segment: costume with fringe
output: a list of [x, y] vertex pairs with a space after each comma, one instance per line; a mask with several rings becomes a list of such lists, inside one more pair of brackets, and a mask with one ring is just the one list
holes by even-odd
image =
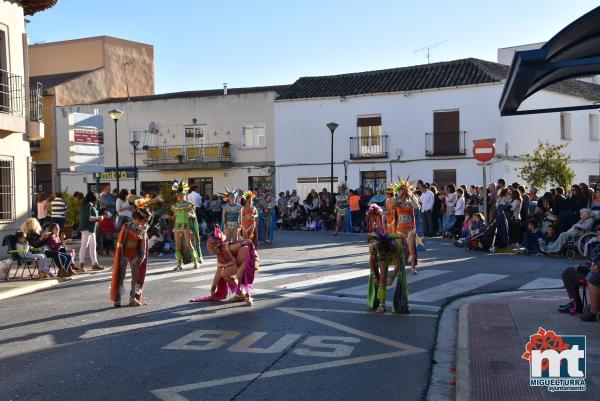
[[142, 300], [142, 288], [144, 283], [147, 267], [148, 243], [148, 238], [146, 228], [142, 228], [133, 221], [122, 225], [117, 239], [116, 250], [114, 254], [112, 275], [110, 291], [110, 300], [120, 306], [121, 298], [125, 291], [123, 285], [126, 274], [127, 265], [131, 266], [131, 280], [130, 305], [140, 305]]
[[[177, 260], [186, 263], [193, 261], [196, 263], [203, 263], [203, 259], [201, 251], [200, 242], [199, 228], [194, 204], [186, 200], [176, 202], [171, 207], [175, 219], [173, 231], [176, 236], [181, 235], [185, 232], [189, 232], [192, 238], [191, 245], [191, 249], [176, 249], [175, 255]], [[189, 188], [187, 183], [183, 180], [173, 183], [172, 190], [177, 193], [187, 193]], [[184, 241], [178, 241], [185, 248]]]
[[396, 212], [395, 208], [396, 206], [396, 202], [394, 196], [395, 195], [393, 187], [388, 187], [385, 192], [387, 194], [392, 196], [390, 197], [386, 197], [385, 202], [385, 233], [392, 234], [396, 232]]
[[366, 214], [366, 225], [367, 235], [376, 231], [381, 232], [385, 232], [384, 224], [383, 219], [384, 214], [382, 209], [377, 204], [373, 203], [369, 207]]
[[[216, 250], [217, 268], [216, 275], [218, 275], [215, 286], [211, 291], [211, 295], [192, 299], [191, 302], [220, 301], [226, 299], [229, 290], [235, 294], [250, 294], [256, 271], [258, 271], [259, 265], [259, 259], [257, 251], [252, 242], [247, 240], [228, 242], [225, 235], [220, 231], [218, 227], [215, 227], [214, 234], [209, 240]], [[245, 260], [240, 267], [236, 257], [239, 249], [234, 253], [231, 249], [231, 245], [240, 244], [248, 249]], [[241, 280], [237, 281], [237, 272], [242, 265], [243, 267], [243, 273], [241, 276]]]
[[[392, 304], [392, 311], [395, 313], [409, 314], [408, 301], [408, 291], [406, 278], [404, 248], [400, 237], [394, 234], [383, 233], [376, 231], [369, 235], [370, 244], [369, 248], [370, 254], [370, 272], [368, 284], [368, 305], [371, 310], [383, 311], [383, 306], [385, 302], [387, 294], [387, 286], [393, 285], [396, 279], [396, 287], [393, 295]], [[390, 266], [395, 266], [391, 276], [388, 275], [387, 282], [380, 282], [380, 267], [383, 263], [386, 269]]]
[[241, 238], [252, 240], [256, 249], [258, 246], [258, 213], [257, 209], [253, 205], [253, 199], [256, 197], [252, 191], [247, 191], [242, 194], [242, 198], [246, 201], [242, 208], [241, 227]]
[[[242, 206], [234, 201], [240, 193], [236, 190], [231, 190], [226, 187], [225, 192], [221, 194], [222, 197], [227, 203], [221, 207], [224, 213], [223, 228], [230, 232], [234, 232], [239, 230], [241, 226], [241, 214]], [[234, 203], [232, 205], [228, 202], [233, 199]]]

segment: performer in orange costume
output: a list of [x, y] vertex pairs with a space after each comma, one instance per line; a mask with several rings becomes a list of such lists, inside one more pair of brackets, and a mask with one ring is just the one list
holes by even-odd
[[396, 201], [394, 198], [394, 190], [390, 185], [385, 191], [386, 200], [385, 201], [385, 233], [392, 234], [396, 232], [396, 210], [395, 212]]
[[414, 209], [420, 207], [419, 201], [413, 193], [414, 189], [413, 185], [407, 180], [401, 179], [399, 182], [392, 184], [394, 189], [397, 194], [395, 209], [396, 213], [396, 233], [402, 236], [407, 241], [408, 249], [408, 257], [407, 261], [411, 267], [410, 274], [416, 274], [416, 265], [417, 261], [416, 246], [416, 237]]
[[242, 239], [246, 239], [251, 240], [254, 244], [255, 248], [258, 248], [258, 236], [257, 227], [258, 213], [257, 209], [253, 205], [253, 199], [256, 197], [252, 191], [247, 191], [242, 194], [243, 204], [241, 222], [241, 235]]

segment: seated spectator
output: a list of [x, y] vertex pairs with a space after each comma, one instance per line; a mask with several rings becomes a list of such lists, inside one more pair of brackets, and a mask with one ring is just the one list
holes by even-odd
[[[596, 230], [596, 246], [590, 248], [589, 261], [574, 267], [570, 267], [563, 271], [562, 275], [562, 279], [570, 301], [575, 303], [575, 307], [576, 313], [582, 313], [584, 306], [580, 295], [579, 288], [582, 282], [586, 279], [590, 294], [591, 306], [591, 310], [580, 318], [585, 321], [597, 321], [597, 312], [600, 312], [600, 276], [598, 268], [598, 264], [600, 261], [600, 229]], [[558, 311], [562, 313], [569, 313], [571, 307], [570, 303], [559, 305]]]
[[531, 219], [527, 225], [527, 230], [523, 236], [523, 248], [525, 253], [529, 255], [535, 255], [541, 253], [540, 246], [540, 241], [543, 241], [543, 236], [538, 224], [535, 220]]
[[47, 243], [49, 238], [52, 233], [48, 230], [43, 230], [36, 218], [29, 218], [21, 225], [20, 230], [22, 232], [26, 235], [26, 239], [34, 254], [43, 254], [48, 258], [52, 258], [56, 266], [59, 270], [59, 277], [63, 278], [68, 276], [67, 272], [68, 266], [63, 266], [61, 259], [63, 255], [59, 255], [59, 252], [49, 249]]
[[165, 245], [164, 239], [164, 235], [161, 234], [158, 229], [154, 228], [148, 234], [149, 238], [148, 243], [148, 251], [150, 256], [164, 256], [162, 251]]
[[100, 210], [100, 215], [104, 217], [98, 225], [98, 231], [101, 237], [100, 243], [102, 248], [101, 248], [100, 252], [105, 252], [105, 255], [114, 255], [115, 249], [115, 244], [117, 236], [118, 230], [114, 223], [113, 219], [109, 218], [109, 212], [105, 209]]
[[58, 223], [52, 223], [50, 227], [51, 236], [48, 236], [47, 243], [48, 248], [52, 251], [57, 252], [60, 261], [68, 276], [78, 274], [74, 271], [75, 249], [67, 249], [64, 243], [61, 238], [60, 227]]
[[594, 221], [591, 216], [591, 212], [590, 209], [585, 208], [580, 210], [580, 220], [576, 223], [568, 230], [560, 234], [556, 240], [548, 245], [548, 249], [547, 249], [549, 253], [557, 253], [561, 252], [568, 241], [574, 239], [580, 235], [587, 232], [591, 231]]
[[47, 258], [45, 254], [41, 253], [33, 253], [31, 248], [27, 240], [25, 233], [19, 230], [16, 234], [16, 252], [19, 258], [26, 260], [38, 260], [40, 273], [39, 277], [42, 279], [49, 277], [51, 278], [55, 276], [49, 271], [49, 267]]

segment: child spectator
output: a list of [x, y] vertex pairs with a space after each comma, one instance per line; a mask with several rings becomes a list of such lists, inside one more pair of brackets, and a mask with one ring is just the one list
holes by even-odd
[[60, 227], [58, 223], [52, 223], [50, 226], [51, 235], [47, 238], [47, 245], [50, 250], [56, 252], [63, 268], [66, 272], [68, 276], [78, 274], [74, 271], [75, 249], [67, 249], [64, 243], [61, 238], [60, 231]]
[[39, 262], [40, 278], [43, 279], [49, 277], [51, 278], [55, 276], [49, 271], [49, 267], [48, 262], [46, 255], [42, 253], [38, 254], [31, 253], [31, 248], [27, 240], [24, 232], [20, 231], [16, 233], [17, 244], [16, 242], [16, 251], [19, 257], [19, 258], [27, 260], [38, 260]]
[[534, 220], [530, 220], [527, 225], [527, 230], [523, 236], [523, 248], [525, 253], [529, 255], [536, 255], [541, 253], [540, 246], [540, 241], [543, 241], [543, 236], [538, 223]]

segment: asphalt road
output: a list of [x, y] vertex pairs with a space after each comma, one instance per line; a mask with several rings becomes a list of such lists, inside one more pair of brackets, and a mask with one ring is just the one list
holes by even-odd
[[138, 308], [113, 309], [108, 299], [109, 272], [92, 275], [37, 293], [1, 301], [0, 342], [0, 400], [51, 401], [124, 400], [183, 401], [232, 400], [422, 400], [427, 387], [440, 310], [451, 299], [469, 294], [515, 290], [521, 288], [552, 288], [560, 285], [560, 272], [571, 263], [565, 260], [463, 251], [442, 240], [427, 241], [428, 251], [421, 253], [420, 273], [409, 277], [411, 314], [407, 316], [387, 314], [378, 316], [366, 310], [366, 291], [368, 250], [362, 234], [336, 238], [326, 233], [283, 233], [277, 235], [274, 244], [260, 248], [261, 268], [255, 282], [255, 307], [224, 303], [190, 304], [189, 298], [207, 294], [215, 264], [211, 257], [200, 271], [171, 272], [175, 261], [167, 259], [153, 259], [144, 289], [148, 305]]

